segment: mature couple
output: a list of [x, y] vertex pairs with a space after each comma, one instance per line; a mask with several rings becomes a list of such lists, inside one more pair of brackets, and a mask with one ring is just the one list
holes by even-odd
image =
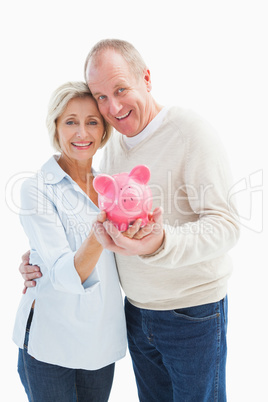
[[[85, 63], [85, 82], [71, 82], [64, 84], [53, 93], [48, 109], [47, 124], [50, 137], [57, 151], [33, 178], [26, 180], [21, 191], [21, 221], [30, 242], [30, 266], [27, 254], [20, 267], [27, 289], [24, 293], [17, 315], [14, 332], [14, 340], [19, 348], [18, 370], [29, 401], [107, 401], [111, 390], [115, 362], [125, 355], [127, 338], [137, 384], [139, 399], [144, 402], [226, 401], [225, 383], [227, 312], [227, 283], [232, 268], [227, 253], [235, 244], [239, 236], [238, 225], [232, 213], [234, 206], [228, 201], [228, 191], [231, 185], [228, 163], [219, 139], [210, 125], [194, 112], [177, 107], [163, 107], [152, 98], [150, 72], [137, 50], [129, 43], [119, 40], [103, 40], [96, 44], [90, 52]], [[97, 195], [93, 187], [92, 159], [98, 148], [105, 145], [100, 171], [110, 174], [130, 171], [135, 165], [146, 164], [151, 170], [150, 184], [153, 194], [153, 208], [149, 224], [143, 229], [138, 221], [124, 233], [120, 233], [97, 208]], [[121, 285], [126, 295], [124, 314], [117, 272], [117, 268]], [[84, 224], [88, 231], [77, 230]], [[109, 139], [112, 127], [116, 130]]]

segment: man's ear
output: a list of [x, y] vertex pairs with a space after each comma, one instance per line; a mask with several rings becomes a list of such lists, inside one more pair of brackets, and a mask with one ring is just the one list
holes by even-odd
[[143, 75], [143, 79], [146, 85], [148, 93], [149, 92], [153, 89], [152, 88], [151, 77], [150, 70], [148, 69], [144, 69]]

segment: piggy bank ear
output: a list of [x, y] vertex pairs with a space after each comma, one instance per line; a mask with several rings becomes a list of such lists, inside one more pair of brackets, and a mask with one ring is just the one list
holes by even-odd
[[129, 178], [130, 177], [139, 183], [143, 184], [147, 184], [150, 178], [150, 172], [149, 168], [145, 165], [139, 165], [135, 167], [134, 167], [129, 174]]
[[110, 196], [115, 193], [116, 185], [114, 178], [108, 175], [103, 174], [94, 178], [93, 182], [93, 186], [97, 193], [98, 193], [102, 195], [108, 195], [108, 192]]

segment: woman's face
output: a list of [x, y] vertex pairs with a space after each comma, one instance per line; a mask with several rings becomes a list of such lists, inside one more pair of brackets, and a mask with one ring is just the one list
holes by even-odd
[[57, 120], [56, 126], [59, 142], [62, 152], [62, 157], [66, 157], [69, 159], [79, 161], [85, 161], [93, 157], [100, 145], [104, 130], [104, 125], [102, 117], [93, 98], [88, 96], [81, 98], [74, 98], [69, 101], [65, 110]]

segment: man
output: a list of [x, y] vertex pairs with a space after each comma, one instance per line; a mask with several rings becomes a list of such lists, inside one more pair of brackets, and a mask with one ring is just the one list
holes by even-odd
[[[193, 112], [176, 107], [166, 108], [158, 104], [152, 97], [150, 72], [136, 49], [127, 42], [116, 40], [106, 40], [98, 43], [89, 54], [85, 66], [85, 78], [103, 116], [117, 130], [104, 151], [101, 170], [110, 174], [131, 170], [135, 165], [146, 164], [151, 169], [151, 185], [154, 206], [163, 208], [163, 222], [158, 208], [153, 217], [157, 228], [140, 240], [125, 237], [108, 221], [96, 225], [95, 232], [103, 246], [115, 252], [122, 287], [127, 297], [125, 305], [128, 333], [128, 339], [140, 400], [144, 402], [226, 401], [225, 381], [227, 313], [227, 282], [231, 272], [231, 263], [226, 252], [236, 244], [239, 236], [239, 228], [233, 215], [234, 207], [228, 199], [228, 191], [231, 185], [228, 163], [219, 140], [210, 125]], [[26, 260], [26, 265], [21, 264], [21, 273], [32, 272]], [[34, 274], [23, 275], [25, 279], [34, 279]]]

